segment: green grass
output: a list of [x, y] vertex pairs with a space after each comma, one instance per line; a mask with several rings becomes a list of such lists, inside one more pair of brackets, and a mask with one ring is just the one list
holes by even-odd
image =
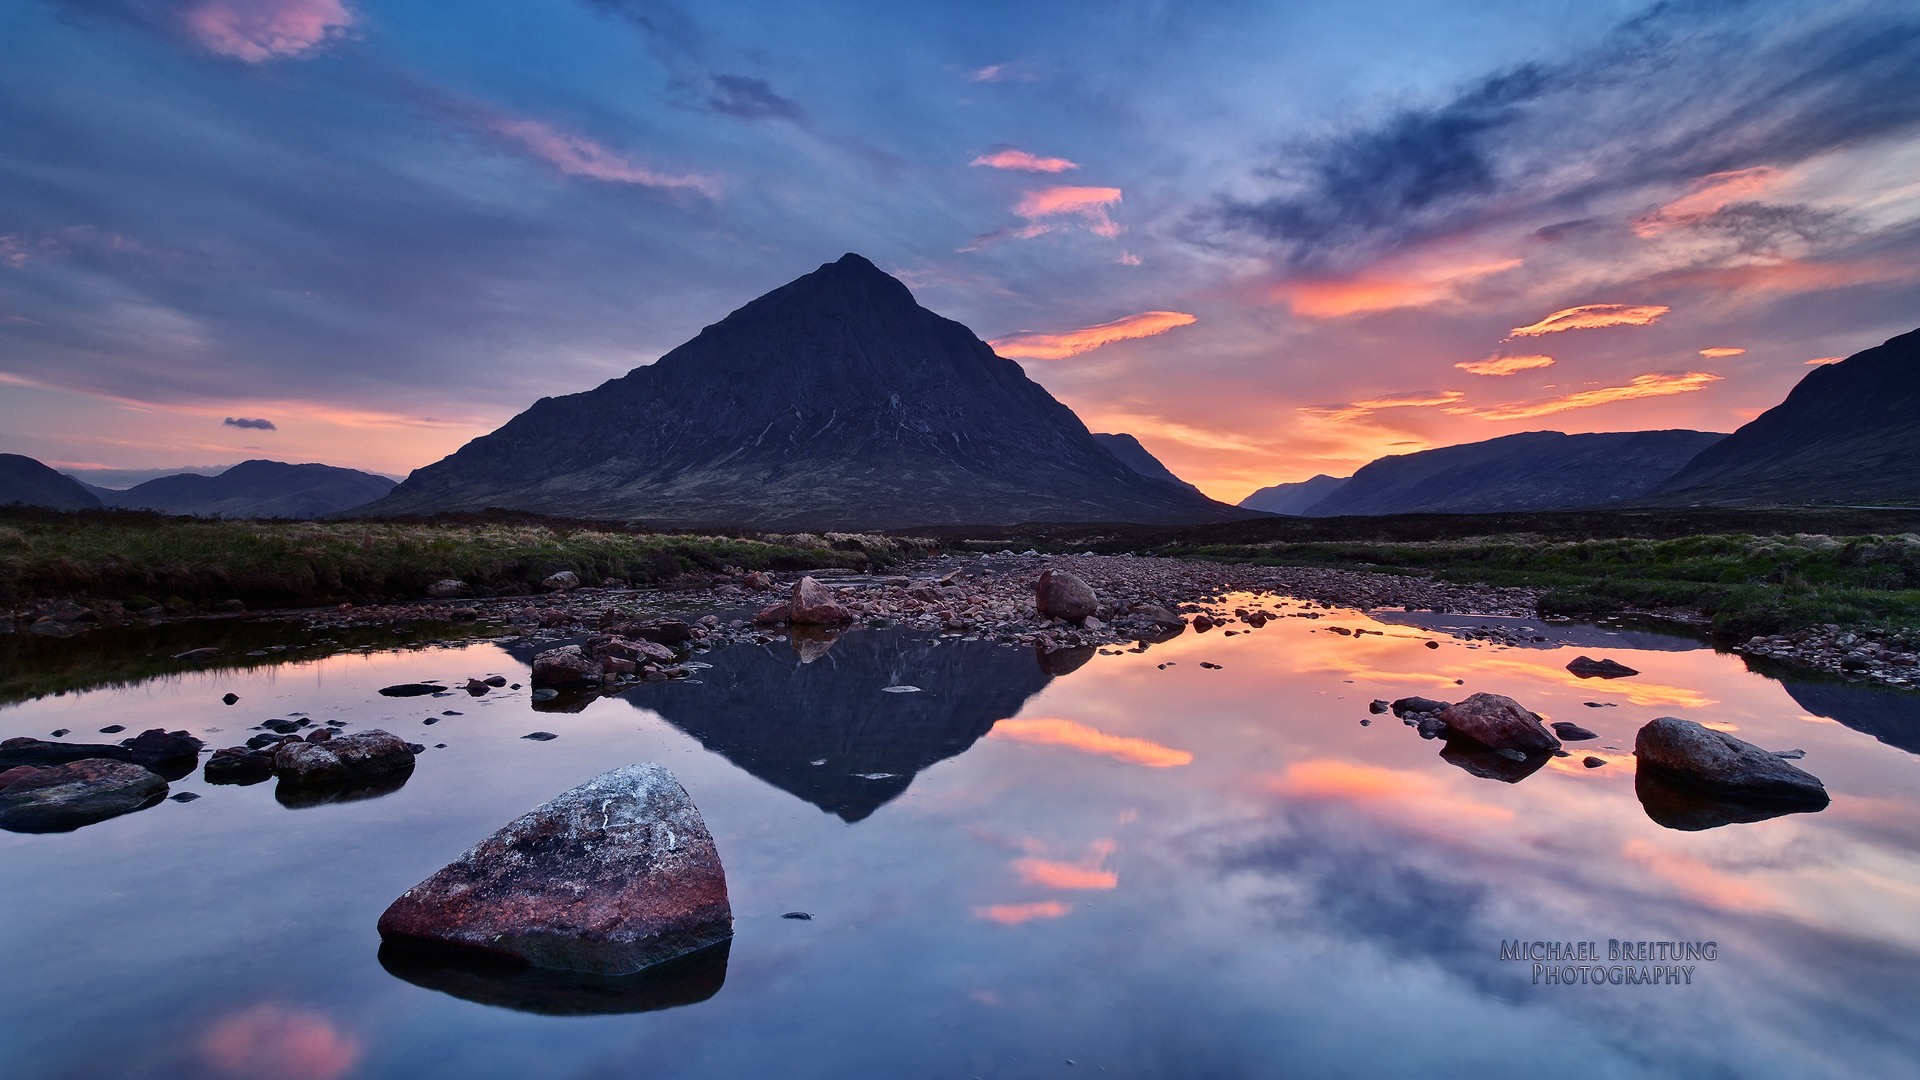
[[11, 509], [0, 512], [0, 603], [17, 604], [58, 597], [117, 601], [136, 608], [155, 601], [181, 610], [238, 600], [250, 607], [281, 607], [419, 597], [430, 582], [451, 577], [495, 593], [530, 591], [555, 571], [572, 570], [588, 585], [611, 577], [643, 585], [735, 567], [748, 570], [875, 569], [929, 553], [930, 541], [853, 534], [707, 535], [650, 532], [616, 525], [512, 518], [441, 521], [238, 521], [177, 518], [123, 511], [69, 513]]

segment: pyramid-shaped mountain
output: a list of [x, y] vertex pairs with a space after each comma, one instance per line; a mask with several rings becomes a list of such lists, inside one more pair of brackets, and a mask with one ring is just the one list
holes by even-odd
[[1243, 511], [1138, 475], [1101, 446], [1074, 413], [963, 326], [920, 307], [904, 284], [851, 253], [753, 301], [651, 364], [586, 392], [541, 400], [497, 430], [413, 474], [388, 497], [358, 512], [410, 514], [498, 507], [589, 518], [618, 518], [672, 526], [742, 526], [821, 529], [1062, 521], [1195, 522], [1246, 516]]

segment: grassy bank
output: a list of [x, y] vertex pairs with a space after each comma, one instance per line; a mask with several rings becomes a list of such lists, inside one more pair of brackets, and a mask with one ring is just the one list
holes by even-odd
[[559, 570], [572, 570], [587, 584], [613, 578], [636, 584], [656, 584], [689, 574], [711, 574], [728, 567], [755, 570], [882, 567], [927, 553], [927, 541], [853, 534], [707, 535], [652, 532], [608, 524], [511, 518], [438, 521], [238, 521], [191, 519], [121, 511], [60, 512], [0, 509], [0, 603], [15, 605], [59, 597], [117, 601], [135, 610], [155, 603], [181, 610], [239, 601], [250, 607], [281, 607], [419, 597], [432, 581], [455, 577], [486, 593], [533, 592], [543, 578]]

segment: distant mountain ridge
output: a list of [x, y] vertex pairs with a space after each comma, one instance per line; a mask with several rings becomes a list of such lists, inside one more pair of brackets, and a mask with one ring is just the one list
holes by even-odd
[[1307, 516], [1312, 507], [1346, 484], [1350, 478], [1319, 474], [1305, 481], [1280, 484], [1259, 489], [1240, 501], [1238, 505], [1244, 508], [1291, 516]]
[[620, 518], [661, 525], [799, 528], [869, 528], [1060, 521], [1200, 522], [1238, 517], [1242, 511], [1138, 474], [1105, 449], [1069, 409], [964, 327], [921, 307], [904, 284], [851, 253], [746, 304], [655, 362], [584, 392], [542, 399], [495, 431], [413, 474], [367, 513], [416, 514], [497, 507], [580, 517]]
[[122, 491], [89, 487], [103, 505], [120, 508], [152, 510], [167, 514], [213, 517], [316, 518], [353, 509], [389, 494], [396, 485], [391, 479], [360, 471], [313, 463], [293, 464], [263, 459], [244, 461], [214, 476], [184, 473], [154, 479]]
[[1648, 501], [1659, 504], [1732, 505], [1775, 502], [1920, 505], [1920, 329], [1833, 363], [1816, 367], [1801, 379], [1783, 401], [1706, 450], [1652, 491]]
[[14, 454], [0, 454], [0, 505], [21, 505], [73, 510], [102, 508], [102, 502], [87, 486], [33, 458]]
[[1702, 451], [1727, 437], [1721, 434], [1686, 430], [1574, 434], [1551, 431], [1530, 432], [1378, 459], [1300, 513], [1309, 516], [1381, 515], [1413, 513], [1487, 513], [1603, 506], [1639, 498], [1676, 473]]
[[1172, 485], [1179, 489], [1197, 494], [1203, 494], [1197, 487], [1177, 476], [1142, 445], [1135, 436], [1125, 433], [1093, 433], [1093, 438], [1124, 464], [1141, 476]]

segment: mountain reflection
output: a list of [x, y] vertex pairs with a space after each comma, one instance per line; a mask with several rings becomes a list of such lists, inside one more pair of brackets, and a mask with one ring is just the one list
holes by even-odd
[[1794, 702], [1809, 713], [1834, 720], [1848, 728], [1871, 736], [1883, 743], [1913, 754], [1920, 754], [1920, 693], [1844, 683], [1783, 680], [1782, 685]]
[[[823, 648], [810, 640], [802, 650], [737, 648], [716, 651], [702, 658], [714, 666], [699, 673], [699, 682], [644, 684], [618, 695], [635, 706], [651, 710], [752, 775], [850, 822], [861, 821], [905, 790], [919, 771], [968, 749], [1002, 718], [1012, 716], [1053, 678], [1030, 651], [985, 642], [953, 641], [939, 643], [894, 632], [852, 631]], [[883, 687], [916, 686], [918, 693], [885, 693]]]

